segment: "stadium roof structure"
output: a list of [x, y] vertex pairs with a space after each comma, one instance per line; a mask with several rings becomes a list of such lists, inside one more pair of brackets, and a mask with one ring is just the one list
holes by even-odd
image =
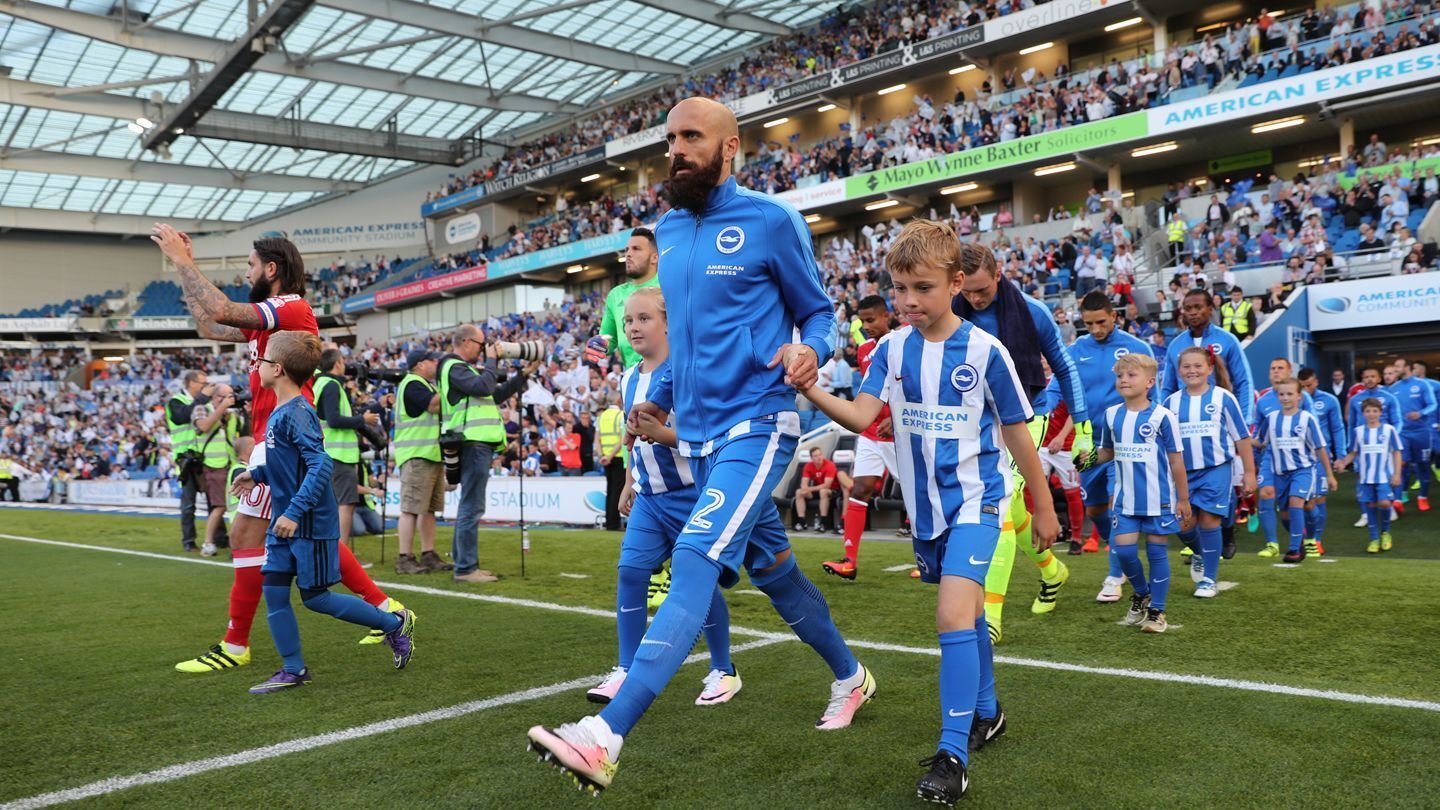
[[520, 131], [556, 124], [774, 36], [783, 36], [821, 17], [833, 0], [269, 0], [0, 0], [0, 216], [14, 228], [46, 212], [51, 220], [95, 223], [135, 217], [178, 218], [194, 229], [225, 229], [427, 164], [459, 165]]

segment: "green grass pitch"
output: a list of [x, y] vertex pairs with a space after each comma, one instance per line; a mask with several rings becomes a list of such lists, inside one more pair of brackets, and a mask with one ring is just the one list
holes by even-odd
[[[535, 531], [522, 580], [517, 531], [482, 532], [482, 564], [504, 577], [497, 585], [459, 588], [444, 575], [400, 577], [391, 572], [395, 540], [372, 573], [419, 615], [416, 656], [407, 670], [395, 672], [385, 647], [357, 646], [363, 630], [298, 610], [313, 685], [294, 693], [254, 698], [244, 691], [279, 667], [260, 611], [253, 636], [256, 663], [241, 670], [202, 676], [176, 674], [172, 665], [217, 641], [223, 629], [231, 574], [227, 567], [180, 563], [175, 520], [3, 509], [0, 533], [167, 555], [162, 559], [0, 538], [0, 573], [7, 612], [0, 653], [8, 679], [0, 725], [9, 744], [0, 760], [0, 804], [164, 769], [165, 780], [131, 786], [121, 780], [92, 790], [88, 805], [137, 807], [211, 806], [562, 807], [585, 801], [565, 778], [524, 751], [527, 726], [571, 721], [593, 711], [582, 691], [614, 663], [613, 617], [555, 610], [555, 605], [611, 611], [619, 535], [587, 531]], [[1012, 723], [1009, 733], [974, 759], [968, 804], [988, 807], [1339, 806], [1433, 806], [1440, 781], [1440, 661], [1433, 579], [1440, 571], [1440, 513], [1408, 514], [1395, 525], [1396, 551], [1368, 556], [1349, 496], [1334, 497], [1326, 546], [1333, 561], [1283, 569], [1253, 555], [1260, 543], [1241, 530], [1241, 554], [1222, 566], [1222, 580], [1238, 583], [1213, 601], [1195, 600], [1181, 568], [1170, 601], [1171, 633], [1153, 638], [1116, 624], [1125, 607], [1093, 602], [1105, 565], [1100, 555], [1063, 558], [1073, 572], [1054, 615], [1031, 615], [1036, 573], [1022, 557], [1015, 565], [997, 666], [999, 694]], [[819, 562], [839, 552], [838, 538], [800, 538], [794, 542], [801, 565], [821, 587], [843, 632], [878, 678], [879, 694], [846, 732], [814, 732], [832, 678], [817, 656], [798, 642], [735, 632], [733, 644], [763, 643], [735, 654], [746, 686], [730, 705], [693, 706], [706, 666], [687, 664], [627, 741], [616, 782], [599, 800], [612, 807], [915, 807], [913, 787], [938, 733], [932, 589], [886, 568], [911, 562], [908, 543], [866, 541], [860, 581], [848, 584], [822, 574]], [[767, 601], [743, 580], [728, 595], [736, 628], [789, 635]], [[366, 735], [350, 733], [266, 752], [273, 746], [374, 724]], [[373, 537], [356, 547], [362, 558], [379, 559]], [[459, 592], [513, 601], [457, 598]]]

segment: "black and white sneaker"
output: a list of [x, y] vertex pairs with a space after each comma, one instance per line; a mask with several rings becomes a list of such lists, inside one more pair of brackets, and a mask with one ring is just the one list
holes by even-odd
[[929, 770], [917, 783], [916, 794], [920, 799], [932, 803], [952, 806], [964, 796], [968, 788], [968, 775], [965, 765], [952, 753], [941, 751], [933, 756], [920, 762], [921, 766], [928, 766]]
[[1304, 561], [1307, 555], [1303, 548], [1287, 551], [1282, 558], [1283, 562], [1289, 564], [1298, 564]]
[[1003, 735], [1007, 729], [1006, 717], [1001, 707], [997, 703], [997, 711], [994, 717], [986, 718], [976, 718], [972, 724], [968, 742], [968, 751], [973, 754], [978, 751], [991, 741]]
[[1150, 600], [1150, 594], [1141, 595], [1137, 594], [1132, 594], [1131, 603], [1124, 620], [1124, 623], [1129, 626], [1139, 626], [1145, 619]]

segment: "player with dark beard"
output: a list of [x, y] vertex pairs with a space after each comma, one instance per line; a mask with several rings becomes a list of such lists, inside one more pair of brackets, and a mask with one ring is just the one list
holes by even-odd
[[[301, 331], [318, 335], [318, 325], [305, 297], [304, 263], [295, 245], [283, 237], [266, 237], [254, 241], [248, 260], [249, 303], [232, 302], [196, 268], [190, 237], [166, 224], [155, 224], [152, 239], [176, 268], [186, 302], [202, 338], [249, 345], [252, 426], [255, 445], [248, 466], [264, 464], [266, 427], [277, 400], [275, 391], [260, 386], [258, 368], [271, 334], [281, 331]], [[242, 499], [230, 534], [235, 573], [229, 604], [230, 620], [223, 640], [199, 656], [176, 664], [178, 672], [204, 673], [244, 666], [250, 662], [249, 633], [263, 590], [262, 566], [265, 562], [265, 535], [271, 518], [269, 487], [257, 486]], [[395, 613], [404, 607], [378, 589], [347, 546], [339, 545], [342, 583], [370, 604]], [[309, 381], [301, 389], [307, 401], [313, 400]]]

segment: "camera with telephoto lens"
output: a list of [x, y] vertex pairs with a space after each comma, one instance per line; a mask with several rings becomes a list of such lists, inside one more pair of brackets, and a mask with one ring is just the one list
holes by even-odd
[[345, 374], [355, 380], [359, 388], [368, 389], [373, 381], [379, 381], [397, 384], [405, 377], [407, 371], [403, 369], [395, 369], [380, 367], [372, 367], [366, 364], [352, 362], [345, 365]]
[[247, 389], [234, 392], [230, 408], [238, 410], [243, 410], [245, 406], [249, 404], [252, 398], [251, 392]]
[[528, 340], [516, 342], [497, 341], [493, 344], [500, 359], [510, 359], [528, 362], [546, 359], [547, 353], [544, 342], [536, 340]]
[[451, 430], [440, 433], [439, 442], [441, 448], [447, 484], [458, 485], [461, 481], [461, 469], [460, 454], [466, 442], [463, 432]]

